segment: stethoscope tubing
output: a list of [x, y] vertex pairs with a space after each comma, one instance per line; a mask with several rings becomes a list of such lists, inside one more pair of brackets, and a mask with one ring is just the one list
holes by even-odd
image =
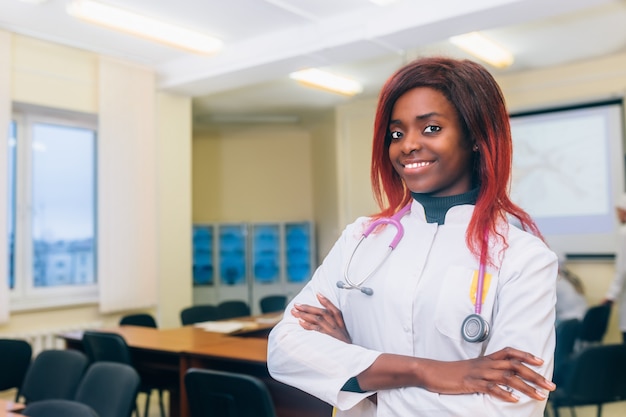
[[[404, 228], [401, 223], [401, 218], [412, 208], [410, 203], [392, 216], [388, 218], [381, 218], [374, 221], [366, 228], [353, 250], [344, 270], [344, 281], [337, 281], [337, 287], [343, 289], [356, 289], [369, 296], [373, 295], [373, 290], [368, 287], [364, 287], [363, 283], [375, 273], [387, 259], [391, 253], [397, 246], [404, 235]], [[392, 224], [396, 229], [396, 233], [393, 239], [388, 246], [388, 250], [384, 256], [372, 270], [362, 279], [358, 283], [354, 283], [349, 277], [349, 270], [355, 255], [363, 241], [378, 227], [385, 224]], [[488, 234], [486, 231], [480, 256], [476, 291], [474, 303], [474, 314], [467, 317], [463, 323], [462, 328], [462, 334], [464, 339], [469, 342], [480, 342], [486, 339], [489, 333], [489, 324], [481, 315], [486, 265], [485, 254], [488, 247]]]

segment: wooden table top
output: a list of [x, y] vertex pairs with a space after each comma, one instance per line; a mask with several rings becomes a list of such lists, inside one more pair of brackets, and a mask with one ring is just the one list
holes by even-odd
[[[221, 357], [232, 359], [238, 359], [255, 362], [266, 362], [267, 339], [263, 337], [244, 337], [253, 332], [271, 329], [280, 317], [274, 313], [270, 315], [255, 316], [233, 319], [227, 321], [245, 322], [247, 326], [242, 330], [230, 333], [223, 333], [208, 331], [196, 325], [191, 325], [169, 329], [159, 329], [135, 326], [124, 326], [94, 329], [95, 331], [112, 332], [122, 335], [131, 348], [177, 354], [183, 353], [200, 356]], [[83, 331], [74, 331], [58, 334], [61, 338], [72, 341], [81, 341]]]

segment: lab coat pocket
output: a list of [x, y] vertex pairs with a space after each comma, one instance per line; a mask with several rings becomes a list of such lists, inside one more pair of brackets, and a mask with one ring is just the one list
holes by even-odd
[[[478, 271], [470, 268], [458, 266], [450, 266], [443, 278], [442, 290], [439, 295], [436, 307], [435, 318], [435, 326], [439, 332], [455, 341], [466, 343], [463, 339], [461, 330], [463, 322], [467, 316], [474, 313]], [[492, 309], [492, 297], [489, 296], [490, 289], [493, 284], [491, 281], [491, 274], [486, 273], [483, 285], [483, 306], [481, 315], [488, 318]]]

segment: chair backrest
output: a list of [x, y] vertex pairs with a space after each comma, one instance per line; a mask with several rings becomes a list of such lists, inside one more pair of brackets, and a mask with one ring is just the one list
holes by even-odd
[[132, 365], [130, 350], [124, 338], [120, 335], [115, 333], [94, 331], [85, 331], [82, 338], [83, 346], [88, 358], [92, 362], [102, 361], [117, 362]]
[[600, 343], [606, 333], [608, 326], [611, 308], [610, 304], [603, 305], [598, 305], [590, 307], [583, 318], [580, 329], [579, 338], [580, 341], [587, 344], [592, 343]]
[[561, 398], [563, 405], [597, 405], [606, 403], [626, 400], [626, 344], [612, 344], [591, 346], [582, 351], [573, 361], [571, 371], [564, 387], [564, 393], [557, 388], [557, 399]]
[[558, 386], [562, 382], [569, 367], [571, 358], [575, 351], [576, 342], [579, 334], [581, 324], [581, 320], [574, 318], [560, 322], [556, 327], [556, 344], [554, 358], [554, 371], [553, 380]]
[[262, 313], [266, 313], [283, 311], [286, 307], [287, 301], [287, 296], [283, 295], [269, 295], [261, 298], [260, 303], [260, 308]]
[[119, 324], [120, 326], [127, 325], [139, 326], [143, 327], [158, 328], [155, 318], [151, 315], [146, 313], [139, 313], [137, 314], [131, 314], [123, 316], [120, 320]]
[[48, 400], [38, 401], [30, 404], [19, 413], [29, 417], [99, 417], [97, 413], [88, 405], [72, 400], [58, 400], [52, 399]]
[[37, 355], [33, 361], [26, 374], [20, 392], [20, 396], [24, 398], [24, 403], [29, 404], [32, 402], [50, 399], [66, 399], [71, 400], [88, 365], [88, 357], [83, 353], [76, 350], [44, 350]]
[[219, 319], [226, 319], [238, 317], [245, 317], [251, 315], [250, 308], [245, 301], [237, 300], [227, 300], [229, 301], [224, 301], [218, 304]]
[[267, 388], [263, 382], [257, 378], [248, 375], [204, 369], [190, 368], [185, 375], [185, 386], [190, 413], [190, 417], [275, 417], [275, 411], [271, 397]]
[[213, 321], [219, 319], [219, 314], [217, 306], [211, 305], [196, 305], [185, 308], [180, 312], [180, 316], [182, 325], [186, 325], [208, 321]]
[[19, 390], [23, 382], [24, 378], [31, 363], [32, 355], [32, 347], [27, 341], [15, 339], [0, 339], [0, 391], [3, 391], [15, 388]]
[[136, 370], [130, 365], [112, 362], [95, 362], [89, 366], [76, 392], [74, 400], [90, 406], [101, 417], [129, 417], [134, 409], [137, 395], [140, 384], [140, 378]]

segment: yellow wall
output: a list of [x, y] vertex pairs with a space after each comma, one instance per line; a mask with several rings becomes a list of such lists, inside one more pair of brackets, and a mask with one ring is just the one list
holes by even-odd
[[196, 135], [194, 141], [194, 173], [202, 176], [194, 178], [194, 222], [212, 221], [229, 222], [286, 221], [308, 220], [313, 218], [311, 155], [311, 133], [297, 125], [272, 126], [257, 125], [246, 127], [225, 127], [215, 133]]

